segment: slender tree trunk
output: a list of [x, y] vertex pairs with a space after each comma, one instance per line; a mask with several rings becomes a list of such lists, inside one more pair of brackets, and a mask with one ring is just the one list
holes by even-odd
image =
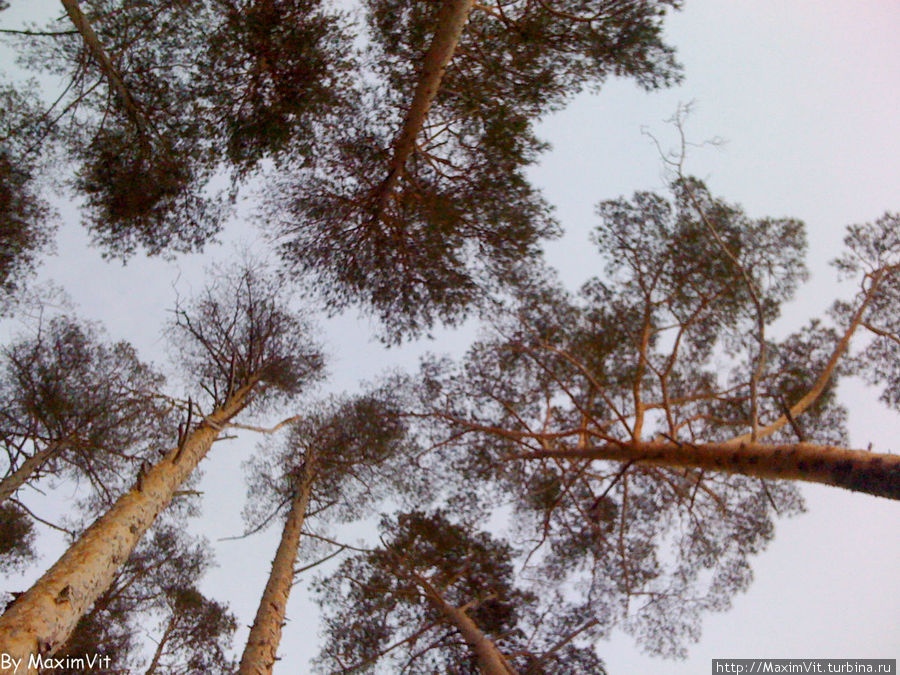
[[155, 672], [163, 653], [164, 648], [174, 629], [177, 618], [173, 615], [168, 622], [165, 630], [158, 643], [151, 662], [144, 675], [153, 675]]
[[422, 130], [427, 114], [437, 95], [443, 77], [453, 55], [474, 4], [474, 0], [446, 0], [438, 12], [437, 25], [431, 43], [423, 61], [421, 74], [417, 83], [412, 102], [408, 110], [401, 128], [393, 144], [393, 151], [387, 176], [379, 188], [382, 206], [385, 204], [415, 147], [415, 140]]
[[781, 415], [778, 419], [762, 428], [755, 428], [750, 432], [731, 439], [727, 442], [736, 445], [751, 441], [757, 441], [776, 432], [790, 423], [792, 419], [796, 419], [814, 404], [826, 389], [839, 362], [843, 358], [849, 347], [852, 336], [862, 323], [868, 307], [875, 296], [884, 277], [891, 274], [893, 267], [884, 267], [866, 276], [872, 280], [865, 293], [864, 298], [854, 313], [843, 335], [836, 345], [824, 368], [809, 391], [787, 410], [787, 414]]
[[609, 443], [594, 447], [539, 451], [513, 456], [509, 459], [570, 458], [610, 460], [679, 468], [691, 468], [739, 474], [768, 479], [789, 479], [820, 483], [892, 499], [900, 499], [900, 455], [884, 454], [809, 443], [769, 444], [751, 442], [694, 444], [686, 442], [667, 442], [638, 442]]
[[448, 622], [455, 627], [466, 642], [472, 649], [476, 656], [482, 675], [518, 675], [518, 674], [492, 640], [486, 636], [466, 612], [465, 608], [455, 607], [449, 604], [438, 590], [426, 579], [420, 575], [410, 570], [400, 571], [409, 577], [424, 590], [429, 603], [443, 615]]
[[14, 472], [3, 479], [0, 483], [0, 503], [4, 502], [36, 472], [54, 453], [61, 448], [58, 444], [52, 443], [43, 449], [34, 453], [25, 460]]
[[302, 479], [295, 492], [268, 580], [257, 611], [240, 664], [238, 675], [267, 675], [272, 673], [281, 636], [289, 595], [293, 586], [294, 570], [302, 528], [309, 502], [315, 468], [315, 457], [313, 452], [309, 452], [306, 457]]
[[146, 121], [137, 104], [124, 82], [120, 74], [108, 55], [90, 23], [81, 10], [78, 0], [60, 0], [75, 27], [81, 35], [88, 51], [95, 60], [111, 86], [118, 94], [131, 120], [143, 131], [146, 126]]
[[179, 447], [171, 449], [159, 463], [140, 473], [134, 487], [119, 498], [109, 511], [95, 521], [49, 570], [0, 617], [0, 653], [15, 659], [24, 659], [18, 670], [0, 669], [4, 673], [37, 673], [33, 658], [52, 655], [69, 637], [79, 619], [112, 582], [118, 568], [128, 557], [141, 537], [171, 500], [175, 491], [188, 478], [219, 435], [221, 428], [247, 404], [253, 383], [238, 390], [195, 429]]

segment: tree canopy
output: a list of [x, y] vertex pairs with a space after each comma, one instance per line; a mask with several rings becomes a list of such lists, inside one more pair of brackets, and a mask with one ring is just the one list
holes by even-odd
[[[803, 512], [803, 481], [900, 500], [900, 455], [852, 446], [839, 384], [860, 375], [895, 411], [900, 405], [900, 214], [850, 226], [836, 268], [856, 289], [807, 323], [782, 324], [808, 275], [807, 225], [793, 217], [755, 217], [686, 172], [682, 108], [674, 119], [682, 152], [661, 155], [667, 189], [602, 200], [590, 238], [598, 263], [577, 292], [564, 286], [543, 259], [543, 245], [564, 231], [532, 174], [548, 147], [537, 128], [582, 91], [599, 89], [618, 76], [649, 92], [680, 83], [683, 71], [664, 31], [678, 0], [362, 0], [354, 8], [318, 0], [62, 0], [56, 19], [0, 32], [19, 59], [0, 90], [0, 313], [20, 322], [0, 348], [0, 438], [6, 461], [0, 481], [0, 573], [45, 568], [35, 582], [9, 582], [0, 623], [0, 653], [16, 660], [109, 655], [116, 666], [158, 675], [202, 672], [268, 675], [294, 646], [280, 637], [292, 618], [299, 573], [320, 568], [312, 587], [324, 615], [318, 671], [531, 675], [606, 673], [598, 642], [621, 630], [653, 656], [683, 657], [709, 612], [724, 612], [753, 579], [753, 559], [773, 540], [777, 520]], [[166, 378], [136, 347], [69, 311], [46, 306], [30, 318], [20, 299], [53, 235], [56, 209], [78, 215], [104, 258], [168, 257], [198, 279], [198, 257], [237, 215], [257, 228], [263, 249], [206, 268], [201, 289], [175, 297], [161, 326], [170, 355]], [[247, 478], [246, 538], [277, 522], [281, 535], [240, 660], [231, 641], [250, 620], [225, 604], [254, 583], [209, 585], [214, 544], [194, 535], [212, 522], [193, 519], [212, 492], [234, 496], [235, 470], [200, 483], [202, 462], [227, 441], [245, 442], [252, 433], [271, 439], [239, 458]], [[460, 358], [425, 355], [417, 372], [389, 372], [342, 395], [312, 390], [327, 377], [317, 321], [353, 307], [370, 320], [371, 336], [392, 347], [477, 317], [482, 334]], [[49, 534], [65, 541], [56, 562], [39, 558]], [[63, 499], [65, 512], [47, 517], [39, 506]]]
[[603, 673], [602, 663], [591, 649], [576, 647], [571, 641], [593, 625], [572, 626], [573, 617], [556, 616], [556, 625], [542, 625], [534, 611], [538, 596], [515, 587], [511, 548], [504, 542], [448, 520], [446, 513], [412, 512], [381, 520], [382, 547], [346, 560], [335, 574], [319, 585], [320, 600], [328, 610], [326, 625], [327, 643], [319, 660], [323, 672], [353, 672], [468, 673], [491, 672], [477, 638], [489, 640], [495, 660], [524, 674]]
[[65, 0], [67, 31], [59, 22], [23, 37], [28, 68], [64, 77], [69, 84], [51, 109], [63, 145], [79, 167], [71, 185], [86, 199], [86, 221], [97, 242], [113, 256], [130, 256], [140, 247], [150, 254], [198, 250], [220, 230], [225, 206], [206, 188], [211, 176], [223, 168], [239, 181], [267, 159], [289, 168], [272, 191], [270, 218], [287, 267], [316, 279], [319, 292], [333, 308], [360, 302], [378, 315], [392, 340], [462, 318], [490, 287], [512, 282], [523, 258], [537, 258], [541, 239], [557, 231], [547, 205], [523, 174], [543, 147], [531, 126], [586, 85], [597, 85], [610, 75], [629, 76], [648, 89], [671, 84], [680, 78], [672, 49], [662, 42], [662, 19], [676, 1], [506, 2], [494, 6], [430, 2], [407, 8], [391, 2], [366, 2], [368, 47], [353, 59], [351, 23], [319, 2], [300, 0], [218, 0], [166, 2], [149, 11], [141, 2]]
[[38, 251], [49, 244], [54, 224], [49, 206], [38, 188], [38, 174], [40, 170], [39, 140], [46, 132], [38, 100], [3, 81], [0, 85], [0, 311], [6, 313], [13, 294], [22, 287], [22, 282], [33, 269]]
[[9, 469], [0, 483], [0, 498], [7, 499], [25, 483], [33, 484], [46, 475], [68, 475], [85, 478], [108, 497], [125, 480], [129, 480], [135, 468], [174, 427], [170, 408], [159, 396], [165, 379], [152, 368], [141, 362], [132, 346], [126, 342], [107, 343], [98, 329], [77, 319], [63, 315], [36, 326], [34, 335], [20, 339], [3, 349], [0, 388], [6, 407], [0, 415], [0, 437], [9, 462]]
[[558, 232], [547, 205], [524, 174], [545, 146], [534, 136], [533, 123], [587, 84], [597, 84], [610, 74], [632, 76], [648, 88], [676, 82], [679, 70], [660, 36], [667, 2], [573, 2], [569, 3], [503, 2], [495, 6], [463, 2], [424, 2], [414, 6], [379, 1], [366, 3], [368, 30], [372, 37], [363, 61], [372, 74], [360, 92], [352, 119], [330, 131], [325, 153], [305, 171], [284, 180], [275, 213], [285, 238], [281, 251], [293, 269], [311, 272], [320, 279], [326, 299], [336, 307], [360, 300], [373, 309], [392, 335], [421, 332], [438, 321], [455, 323], [493, 287], [514, 283], [523, 260], [538, 258], [540, 240]]

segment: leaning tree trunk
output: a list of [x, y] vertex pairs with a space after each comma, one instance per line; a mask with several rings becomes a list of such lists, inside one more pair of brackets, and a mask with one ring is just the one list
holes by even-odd
[[302, 528], [309, 502], [313, 481], [315, 457], [313, 452], [309, 452], [305, 460], [303, 477], [295, 492], [268, 580], [259, 605], [238, 670], [238, 675], [263, 675], [272, 673], [280, 640], [288, 600], [293, 584], [294, 570]]
[[440, 608], [449, 622], [454, 625], [476, 654], [480, 669], [484, 675], [518, 675], [493, 642], [479, 628], [463, 609], [451, 606], [440, 598]]
[[424, 57], [421, 71], [411, 103], [408, 109], [401, 128], [393, 144], [392, 153], [387, 176], [379, 187], [381, 203], [385, 204], [415, 147], [415, 141], [421, 131], [428, 113], [440, 89], [441, 82], [453, 55], [474, 4], [474, 0], [447, 0], [438, 12], [437, 25], [430, 45]]
[[73, 24], [81, 35], [87, 50], [96, 62], [107, 79], [111, 88], [116, 91], [133, 123], [142, 131], [146, 126], [145, 118], [124, 82], [122, 77], [110, 58], [93, 28], [81, 9], [78, 0], [60, 0]]
[[60, 449], [60, 445], [51, 443], [43, 449], [36, 452], [23, 461], [21, 465], [12, 473], [4, 478], [0, 483], [0, 503], [4, 502], [10, 497], [47, 461]]
[[154, 675], [162, 657], [165, 647], [173, 632], [178, 617], [173, 615], [168, 622], [164, 632], [157, 644], [155, 651], [150, 664], [143, 675]]
[[178, 447], [171, 449], [159, 463], [140, 473], [134, 487], [120, 497], [106, 513], [95, 521], [45, 574], [26, 592], [19, 597], [0, 618], [0, 653], [14, 659], [23, 659], [19, 668], [0, 669], [2, 673], [37, 673], [40, 668], [39, 658], [51, 655], [68, 639], [79, 619], [112, 582], [118, 568], [129, 556], [141, 537], [171, 500], [178, 487], [188, 478], [219, 435], [223, 425], [244, 408], [248, 401], [253, 383], [238, 390], [189, 434]]
[[410, 570], [400, 572], [410, 577], [423, 590], [428, 601], [432, 606], [443, 615], [448, 624], [454, 626], [475, 654], [482, 675], [518, 675], [516, 671], [491, 639], [484, 634], [475, 622], [467, 615], [465, 607], [455, 607], [446, 601], [442, 594], [426, 579], [420, 575]]
[[746, 475], [767, 479], [789, 479], [820, 483], [892, 499], [900, 499], [900, 455], [876, 453], [839, 447], [806, 443], [768, 444], [756, 442], [692, 444], [688, 442], [614, 442], [592, 447], [539, 451], [515, 455], [510, 459], [568, 458], [610, 460], [677, 468], [690, 468]]

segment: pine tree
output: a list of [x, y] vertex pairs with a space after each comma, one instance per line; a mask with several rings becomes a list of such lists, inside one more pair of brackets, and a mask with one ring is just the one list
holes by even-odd
[[108, 496], [117, 489], [122, 474], [130, 475], [160, 440], [173, 431], [166, 404], [161, 397], [164, 378], [139, 360], [133, 347], [126, 342], [108, 343], [97, 328], [71, 317], [57, 316], [37, 326], [34, 336], [21, 338], [3, 349], [0, 390], [6, 403], [0, 417], [0, 438], [9, 462], [6, 474], [0, 482], [0, 501], [8, 499], [26, 483], [33, 483], [47, 476], [73, 475], [86, 477], [96, 491]]
[[661, 38], [661, 21], [672, 2], [628, 1], [560, 2], [518, 1], [479, 5], [470, 1], [399, 3], [392, 0], [370, 0], [365, 3], [371, 41], [363, 61], [374, 84], [361, 86], [355, 113], [342, 124], [326, 131], [322, 154], [307, 169], [285, 177], [277, 193], [272, 218], [280, 220], [285, 261], [295, 270], [314, 274], [326, 299], [336, 308], [360, 301], [379, 316], [391, 341], [430, 328], [436, 321], [455, 323], [491, 289], [517, 282], [524, 263], [538, 260], [540, 240], [557, 232], [548, 207], [523, 174], [544, 146], [533, 134], [532, 124], [589, 83], [598, 84], [611, 74], [633, 77], [650, 89], [678, 81], [678, 68]]
[[[78, 167], [67, 182], [84, 201], [87, 226], [108, 257], [198, 251], [221, 230], [229, 205], [209, 188], [214, 175], [227, 175], [232, 200], [259, 175], [265, 179], [264, 233], [277, 242], [286, 274], [276, 282], [245, 269], [174, 312], [188, 400], [158, 397], [160, 382], [126, 345], [101, 343], [83, 324], [56, 320], [37, 338], [7, 347], [0, 435], [10, 462], [0, 500], [46, 476], [87, 476], [97, 491], [92, 503], [104, 513], [31, 589], [14, 600], [0, 620], [0, 652], [17, 657], [103, 650], [131, 665], [136, 641], [129, 623], [148, 613], [160, 621], [147, 673], [230, 672], [225, 647], [235, 625], [225, 606], [204, 596], [191, 573], [140, 577], [178, 544], [166, 542], [158, 519], [215, 442], [242, 412], [261, 412], [293, 400], [323, 367], [306, 325], [279, 303], [278, 286], [294, 281], [315, 292], [333, 312], [357, 303], [380, 319], [382, 340], [397, 342], [481, 311], [494, 329], [460, 364], [426, 361], [411, 413], [435, 446], [409, 459], [399, 407], [363, 397], [295, 416], [287, 444], [273, 457], [254, 461], [257, 515], [285, 518], [282, 540], [245, 652], [241, 672], [271, 672], [307, 515], [338, 520], [367, 516], [382, 486], [425, 469], [446, 510], [407, 512], [383, 519], [383, 545], [346, 561], [321, 587], [330, 641], [318, 664], [335, 672], [378, 671], [551, 675], [601, 673], [593, 642], [617, 627], [634, 634], [644, 649], [671, 657], [698, 635], [702, 613], [723, 610], [751, 580], [750, 559], [772, 539], [775, 518], [802, 510], [795, 478], [900, 499], [898, 456], [850, 449], [834, 387], [845, 374], [865, 375], [894, 409], [900, 404], [899, 215], [851, 228], [840, 270], [862, 281], [858, 296], [788, 337], [774, 338], [772, 324], [805, 276], [803, 225], [792, 219], [753, 219], [677, 169], [669, 197], [647, 192], [601, 204], [595, 241], [607, 267], [575, 297], [541, 275], [540, 241], [559, 232], [548, 205], [525, 174], [545, 148], [533, 127], [582, 89], [622, 75], [651, 90], [678, 81], [681, 72], [662, 36], [662, 20], [678, 0], [419, 0], [364, 0], [364, 27], [312, 0], [61, 0], [67, 15], [43, 31], [18, 31], [24, 67], [64, 78], [60, 97], [41, 106], [22, 86], [3, 85], [0, 95], [0, 310], [6, 313], [53, 228], [40, 186], [56, 150]], [[13, 497], [0, 504], [0, 569], [14, 569], [34, 554], [31, 514]], [[521, 553], [471, 524], [500, 504], [511, 507]], [[183, 415], [176, 442], [157, 442], [173, 409]], [[850, 345], [864, 332], [868, 340], [859, 360], [850, 357]]]
[[252, 462], [250, 496], [255, 502], [249, 512], [271, 511], [274, 501], [276, 511], [287, 507], [281, 539], [241, 661], [239, 674], [271, 673], [276, 657], [289, 596], [294, 584], [294, 567], [299, 554], [298, 549], [307, 515], [311, 509], [316, 518], [344, 519], [365, 512], [380, 493], [401, 482], [395, 473], [405, 447], [405, 425], [399, 416], [399, 407], [385, 387], [376, 392], [324, 405], [320, 411], [293, 421], [286, 441], [272, 463]]
[[768, 330], [805, 275], [803, 225], [791, 219], [750, 219], [738, 208], [712, 196], [701, 182], [681, 178], [673, 184], [673, 199], [647, 192], [601, 204], [595, 241], [605, 261], [604, 277], [589, 281], [575, 298], [549, 281], [522, 291], [519, 303], [505, 311], [498, 306], [491, 336], [477, 343], [460, 365], [435, 360], [425, 366], [419, 388], [421, 414], [431, 416], [430, 432], [440, 450], [432, 463], [456, 466], [462, 477], [458, 494], [471, 484], [497, 480], [499, 493], [513, 496], [520, 530], [528, 538], [532, 573], [567, 587], [587, 587], [584, 613], [632, 632], [647, 650], [670, 655], [682, 653], [684, 641], [697, 637], [703, 612], [728, 608], [732, 596], [750, 582], [750, 558], [772, 538], [774, 517], [798, 512], [801, 504], [796, 486], [773, 478], [816, 480], [885, 496], [896, 494], [897, 456], [846, 449], [845, 412], [833, 393], [837, 379], [854, 365], [845, 358], [850, 337], [869, 321], [886, 327], [880, 349], [892, 341], [887, 309], [895, 284], [896, 237], [888, 233], [890, 218], [852, 230], [851, 250], [840, 265], [864, 277], [863, 289], [854, 304], [838, 309], [836, 330], [817, 323], [777, 341]]
[[602, 664], [592, 649], [573, 645], [573, 640], [589, 635], [594, 623], [563, 629], [564, 621], [550, 627], [529, 613], [538, 604], [536, 596], [515, 587], [511, 547], [488, 534], [451, 521], [444, 512], [412, 512], [381, 520], [382, 546], [344, 561], [336, 573], [318, 585], [320, 601], [327, 610], [326, 627], [328, 641], [318, 661], [324, 672], [387, 672], [384, 668], [402, 669], [406, 672], [499, 675], [549, 675], [553, 673], [603, 673]]
[[38, 175], [41, 171], [40, 151], [41, 139], [48, 133], [47, 124], [43, 121], [39, 105], [35, 98], [10, 84], [3, 82], [0, 86], [0, 314], [8, 313], [16, 291], [22, 291], [24, 281], [34, 269], [37, 252], [49, 243], [54, 226], [51, 210], [40, 194]]
[[165, 597], [166, 612], [155, 652], [144, 675], [187, 675], [191, 673], [204, 673], [228, 675], [234, 671], [234, 665], [225, 654], [237, 625], [234, 616], [229, 613], [225, 605], [207, 598], [195, 588], [190, 587], [168, 588]]
[[35, 557], [33, 544], [35, 536], [33, 522], [20, 506], [7, 502], [0, 505], [0, 572], [6, 573], [20, 568]]
[[[24, 37], [29, 66], [65, 76], [69, 80], [54, 116], [63, 145], [80, 166], [73, 184], [86, 199], [88, 227], [110, 255], [129, 256], [141, 247], [151, 254], [197, 250], [220, 230], [225, 206], [204, 188], [218, 170], [230, 172], [237, 186], [269, 158], [286, 170], [276, 173], [265, 229], [283, 240], [284, 263], [296, 272], [311, 272], [323, 297], [336, 309], [358, 301], [379, 315], [390, 341], [421, 332], [438, 321], [457, 322], [492, 288], [516, 282], [524, 261], [538, 260], [540, 239], [558, 232], [547, 205], [523, 174], [544, 146], [533, 134], [532, 124], [588, 84], [597, 85], [611, 75], [634, 77], [643, 87], [656, 88], [679, 80], [679, 67], [661, 37], [663, 17], [677, 0], [569, 0], [552, 4], [527, 0], [485, 5], [464, 1], [406, 4], [380, 0], [366, 1], [367, 26], [354, 26], [310, 0], [180, 0], [152, 8], [123, 0], [64, 1], [70, 29], [56, 23]], [[361, 60], [351, 57], [353, 32], [373, 38]]]
[[154, 6], [123, 0], [63, 1], [67, 17], [41, 31], [20, 37], [31, 68], [65, 77], [69, 84], [49, 110], [67, 154], [81, 165], [72, 183], [77, 193], [86, 198], [86, 225], [109, 255], [126, 258], [141, 249], [154, 254], [200, 250], [221, 228], [226, 205], [206, 188], [213, 173], [225, 169], [239, 181], [266, 159], [301, 161], [312, 152], [314, 129], [328, 114], [337, 114], [350, 62], [345, 57], [349, 40], [338, 17], [324, 10], [321, 2], [302, 0], [179, 0]]
[[245, 267], [230, 275], [220, 275], [190, 307], [178, 307], [172, 330], [181, 336], [182, 369], [193, 376], [196, 386], [209, 394], [210, 413], [199, 412], [199, 421], [192, 425], [190, 416], [183, 426], [178, 444], [167, 450], [156, 464], [143, 466], [130, 490], [117, 499], [107, 512], [92, 524], [49, 570], [0, 617], [0, 649], [14, 658], [51, 654], [66, 641], [80, 618], [112, 582], [116, 573], [162, 510], [168, 505], [177, 489], [193, 472], [224, 428], [236, 415], [247, 408], [259, 410], [285, 396], [297, 393], [321, 372], [322, 357], [309, 339], [307, 325], [283, 305], [275, 282], [260, 275], [259, 271]]
[[[521, 304], [497, 330], [497, 338], [477, 346], [459, 376], [447, 376], [442, 406], [432, 411], [453, 429], [497, 438], [494, 461], [552, 463], [558, 460], [573, 466], [604, 460], [691, 473], [726, 472], [768, 479], [779, 478], [814, 481], [892, 498], [900, 497], [900, 462], [896, 456], [846, 448], [845, 411], [835, 402], [834, 389], [839, 376], [855, 366], [846, 356], [850, 340], [861, 327], [875, 327], [894, 297], [899, 250], [888, 231], [897, 220], [889, 215], [870, 225], [853, 227], [841, 268], [862, 274], [862, 290], [855, 302], [836, 306], [837, 329], [826, 328], [818, 321], [778, 342], [766, 333], [803, 276], [804, 230], [797, 220], [748, 219], [739, 208], [712, 197], [700, 181], [681, 178], [673, 184], [674, 203], [653, 193], [637, 193], [632, 200], [607, 201], [598, 208], [603, 221], [594, 238], [606, 263], [605, 278], [588, 281], [577, 300], [552, 287], [537, 287], [521, 296]], [[876, 328], [872, 350], [884, 350], [897, 330]], [[730, 359], [730, 372], [723, 373], [722, 360]]]

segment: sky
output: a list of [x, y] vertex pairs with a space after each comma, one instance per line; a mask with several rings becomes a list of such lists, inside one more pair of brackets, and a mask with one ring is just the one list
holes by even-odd
[[[706, 180], [713, 194], [742, 205], [750, 216], [797, 217], [808, 225], [810, 279], [775, 326], [786, 333], [823, 314], [834, 298], [850, 296], [853, 284], [839, 284], [828, 262], [840, 253], [844, 227], [900, 208], [900, 4], [893, 1], [775, 0], [686, 0], [684, 9], [667, 19], [667, 35], [685, 69], [685, 82], [671, 89], [647, 94], [628, 81], [609, 80], [598, 93], [586, 92], [539, 125], [539, 133], [553, 148], [529, 174], [553, 205], [566, 235], [546, 246], [548, 258], [573, 290], [598, 271], [601, 263], [588, 242], [597, 202], [642, 190], [663, 190], [666, 181], [656, 147], [642, 131], [650, 131], [667, 147], [676, 141], [667, 122], [679, 104], [695, 102], [686, 126], [689, 140], [724, 139], [722, 146], [692, 149], [686, 170]], [[712, 658], [900, 658], [900, 509], [895, 502], [827, 487], [803, 486], [809, 512], [778, 524], [773, 544], [753, 561], [755, 580], [747, 592], [736, 597], [731, 612], [706, 616], [702, 637], [682, 663], [641, 656], [630, 637], [618, 634], [597, 646], [610, 673], [687, 674], [709, 672]], [[144, 358], [165, 364], [163, 327], [176, 290], [184, 296], [202, 284], [204, 266], [212, 259], [227, 260], [238, 246], [264, 249], [253, 229], [237, 221], [225, 231], [222, 244], [201, 256], [185, 256], [171, 262], [136, 258], [125, 265], [103, 261], [79, 226], [75, 208], [60, 200], [64, 224], [57, 236], [56, 254], [46, 258], [39, 275], [64, 287], [85, 317], [104, 322], [112, 338], [132, 340]], [[228, 600], [241, 625], [234, 644], [241, 649], [277, 545], [278, 527], [242, 541], [216, 541], [239, 533], [244, 486], [240, 464], [253, 454], [256, 438], [245, 436], [218, 445], [205, 463], [203, 519], [193, 526], [212, 541], [219, 564], [203, 584], [213, 597]], [[352, 390], [359, 380], [373, 378], [387, 366], [413, 367], [425, 351], [461, 355], [475, 333], [471, 324], [460, 331], [437, 331], [433, 341], [387, 350], [370, 338], [372, 324], [351, 314], [323, 322], [322, 337], [331, 356], [329, 390]], [[877, 393], [856, 380], [843, 383], [839, 393], [848, 407], [852, 446], [897, 452], [900, 420], [877, 401]], [[307, 603], [303, 578], [293, 590], [277, 673], [304, 673], [317, 641], [316, 610]], [[13, 1], [2, 22], [59, 10], [50, 0]], [[24, 585], [55, 560], [52, 545]], [[249, 199], [240, 209], [249, 214], [253, 205]]]

